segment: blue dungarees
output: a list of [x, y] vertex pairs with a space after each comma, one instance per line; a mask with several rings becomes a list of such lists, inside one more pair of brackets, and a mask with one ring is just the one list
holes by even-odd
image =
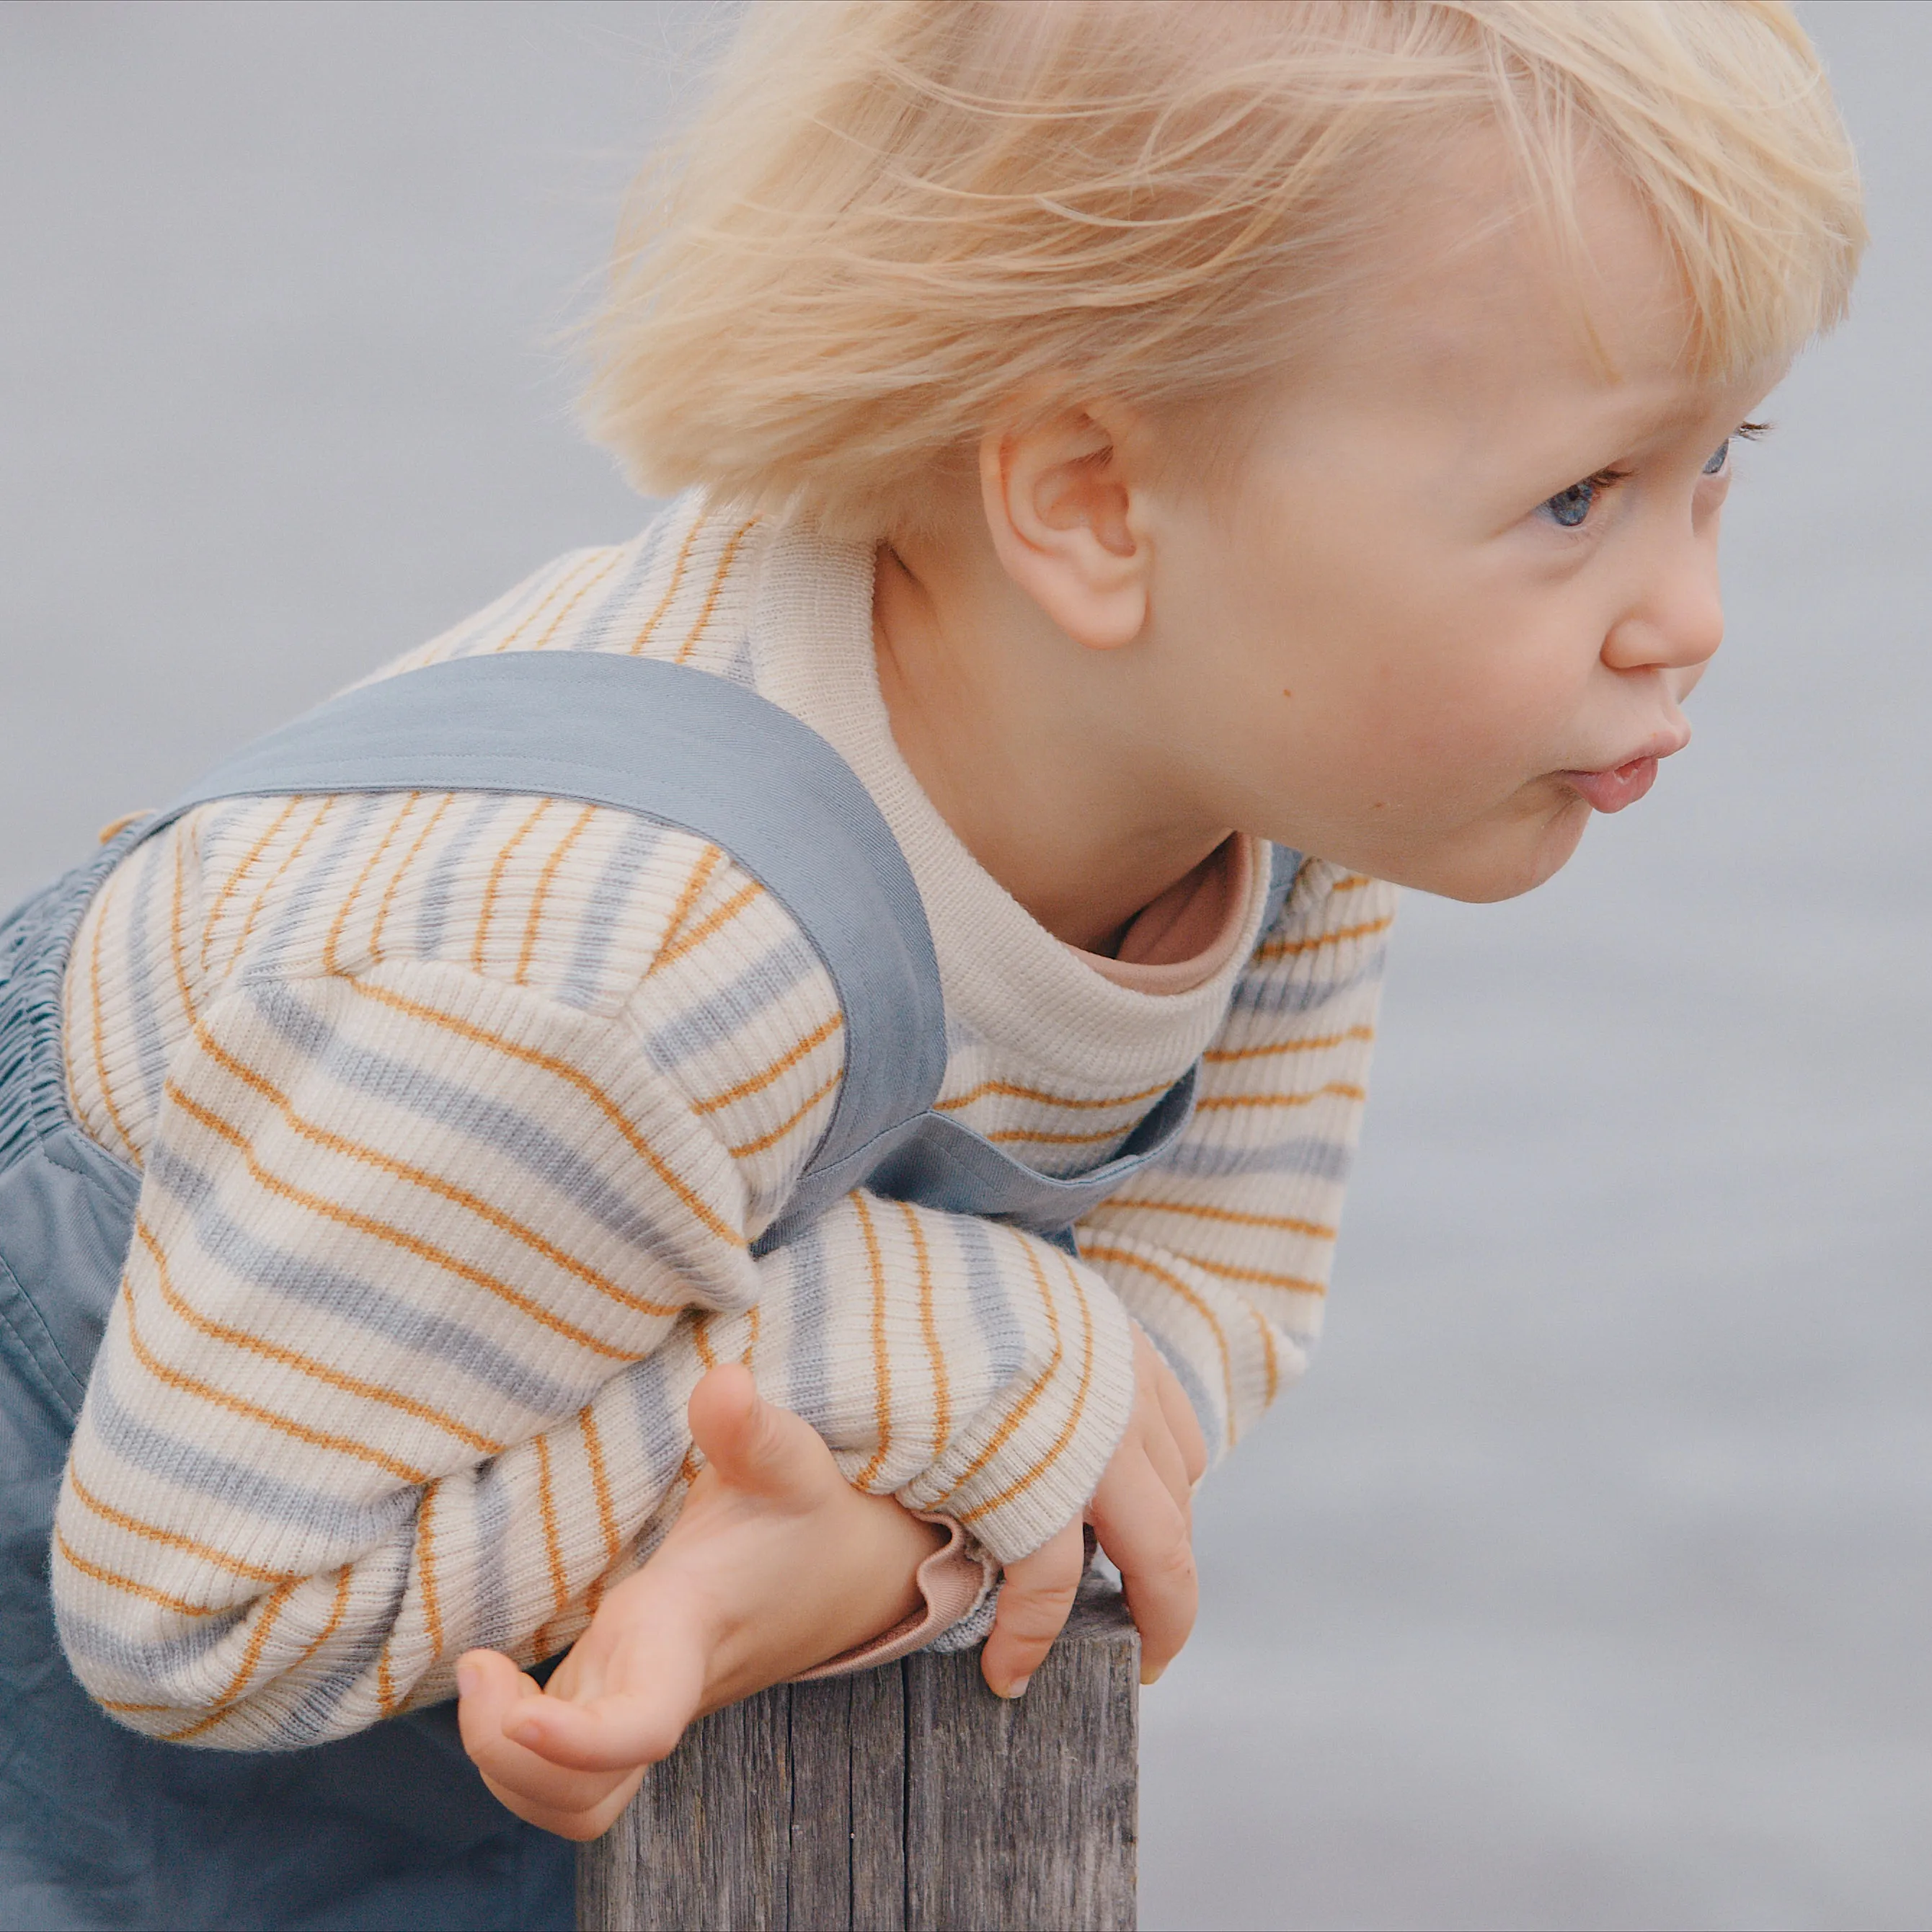
[[[128, 850], [196, 806], [224, 797], [410, 790], [503, 791], [608, 806], [696, 832], [721, 847], [783, 902], [830, 970], [846, 1018], [847, 1063], [832, 1121], [760, 1252], [782, 1243], [852, 1187], [1024, 1226], [1071, 1247], [1072, 1223], [1170, 1144], [1192, 1110], [1192, 1072], [1155, 1103], [1115, 1159], [1071, 1179], [1040, 1175], [933, 1106], [946, 1066], [944, 1019], [933, 945], [909, 868], [868, 792], [828, 744], [778, 706], [718, 676], [659, 662], [574, 652], [519, 653], [440, 663], [350, 692], [240, 753], [168, 811], [140, 822], [0, 923], [0, 1928], [346, 1928], [566, 1932], [572, 1924], [572, 1846], [518, 1822], [490, 1798], [462, 1752], [450, 1703], [397, 1718], [346, 1739], [289, 1753], [232, 1753], [160, 1743], [118, 1726], [92, 1702], [70, 1672], [56, 1637], [46, 1571], [52, 1514], [66, 1450], [130, 1243], [140, 1174], [88, 1138], [71, 1116], [63, 1056], [62, 998], [69, 947], [94, 890]], [[1276, 851], [1270, 922], [1294, 875], [1297, 855]]]

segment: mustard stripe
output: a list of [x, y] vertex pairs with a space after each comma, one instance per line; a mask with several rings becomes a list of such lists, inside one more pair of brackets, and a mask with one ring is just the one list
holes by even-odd
[[68, 1486], [88, 1510], [118, 1528], [170, 1547], [180, 1550], [233, 1574], [272, 1586], [302, 1580], [301, 1574], [276, 1571], [245, 1563], [208, 1544], [154, 1525], [110, 1505], [93, 1494], [79, 1476], [74, 1460], [70, 1460], [66, 1476]]
[[267, 1638], [295, 1586], [281, 1586], [266, 1599], [255, 1622], [242, 1662], [228, 1686], [206, 1717], [183, 1730], [161, 1735], [163, 1742], [180, 1742], [202, 1734], [226, 1717], [238, 1700], [259, 1660]]
[[1276, 1274], [1208, 1261], [1192, 1255], [1186, 1258], [1204, 1271], [1220, 1277], [1294, 1292], [1321, 1296], [1326, 1294], [1326, 1285], [1319, 1280], [1288, 1274]]
[[142, 1583], [82, 1558], [68, 1542], [57, 1526], [53, 1541], [56, 1550], [66, 1562], [90, 1579], [188, 1616], [202, 1617], [214, 1614], [227, 1606], [194, 1603]]
[[1215, 1095], [1204, 1098], [1197, 1103], [1197, 1112], [1270, 1108], [1297, 1108], [1310, 1105], [1324, 1097], [1340, 1097], [1358, 1102], [1366, 1100], [1366, 1091], [1360, 1085], [1345, 1082], [1330, 1082], [1306, 1093]]
[[578, 1419], [583, 1438], [588, 1470], [605, 1548], [607, 1563], [614, 1563], [621, 1554], [622, 1540], [613, 1504], [603, 1450], [592, 1406], [587, 1404], [580, 1412]]
[[625, 1307], [649, 1316], [675, 1316], [682, 1305], [653, 1302], [625, 1291], [617, 1283], [471, 1191], [428, 1171], [323, 1128], [296, 1112], [287, 1095], [224, 1048], [212, 1036], [197, 1028], [200, 1044], [208, 1057], [230, 1075], [274, 1108], [291, 1131], [313, 1144], [416, 1186], [467, 1211], [488, 1226], [520, 1243], [556, 1267]]
[[1004, 1080], [991, 1079], [982, 1082], [963, 1094], [935, 1102], [934, 1111], [950, 1111], [964, 1108], [986, 1096], [995, 1095], [1034, 1101], [1066, 1110], [1103, 1110], [1132, 1105], [1166, 1093], [1172, 1083], [1163, 1083], [1122, 1096], [1100, 1099], [1075, 1098], [1053, 1094], [1039, 1089]]
[[503, 877], [515, 853], [554, 802], [547, 799], [540, 801], [508, 842], [498, 849], [486, 883], [472, 946], [472, 964], [479, 975], [485, 971], [487, 941]]
[[344, 900], [325, 941], [322, 958], [323, 971], [334, 976], [340, 973], [338, 951], [344, 930], [364, 886], [422, 795], [413, 791], [407, 796], [400, 812], [392, 818]]
[[586, 1330], [561, 1319], [507, 1282], [401, 1229], [295, 1186], [264, 1168], [245, 1136], [230, 1122], [190, 1100], [171, 1084], [166, 1093], [179, 1109], [236, 1150], [254, 1180], [267, 1192], [343, 1226], [364, 1234], [440, 1268], [500, 1298], [536, 1322], [590, 1352], [623, 1364], [639, 1358], [604, 1342]]
[[596, 807], [586, 805], [545, 863], [533, 893], [526, 920], [523, 944], [514, 975], [516, 984], [526, 986], [548, 898], [562, 863], [595, 815]]
[[676, 654], [674, 662], [680, 664], [688, 662], [710, 620], [732, 566], [744, 540], [758, 520], [754, 518], [740, 527], [729, 540], [709, 592], [694, 624]]
[[874, 1410], [878, 1441], [872, 1456], [852, 1481], [852, 1487], [866, 1490], [887, 1458], [892, 1443], [891, 1414], [891, 1363], [886, 1328], [886, 1281], [883, 1258], [874, 1226], [863, 1194], [855, 1191], [850, 1196], [866, 1250], [872, 1291], [872, 1335], [874, 1393]]
[[706, 527], [706, 520], [700, 515], [692, 522], [676, 557], [669, 583], [661, 599], [630, 646], [630, 655], [640, 655], [678, 592], [692, 550], [700, 532]]
[[1168, 1214], [1208, 1220], [1230, 1225], [1280, 1231], [1320, 1240], [1334, 1240], [1338, 1232], [1334, 1227], [1292, 1216], [1263, 1215], [1240, 1212], [1203, 1204], [1160, 1201], [1139, 1197], [1113, 1196], [1104, 1202], [1098, 1213], [1118, 1209]]
[[435, 1553], [431, 1525], [432, 1514], [440, 1488], [440, 1478], [426, 1485], [418, 1509], [416, 1567], [421, 1581], [424, 1617], [433, 1658], [440, 1658], [444, 1645], [435, 1568]]
[[1343, 927], [1308, 939], [1271, 940], [1258, 947], [1252, 956], [1258, 961], [1298, 956], [1355, 939], [1376, 935], [1388, 929], [1393, 925], [1393, 914], [1373, 921]]
[[658, 951], [649, 970], [652, 974], [699, 946], [763, 894], [763, 889], [756, 880], [749, 880], [729, 899], [687, 933], [680, 933], [675, 940], [668, 940]]
[[[214, 930], [230, 897], [281, 830], [302, 801], [298, 796], [288, 799], [270, 826], [261, 833], [237, 869], [230, 874], [220, 890], [204, 926], [200, 961], [204, 974], [207, 972]], [[178, 838], [184, 834], [178, 826], [170, 836]]]
[[541, 1433], [533, 1439], [537, 1463], [538, 1500], [548, 1568], [551, 1584], [554, 1614], [560, 1614], [567, 1606], [568, 1598], [565, 1570], [559, 1540], [549, 1447], [546, 1436]]
[[337, 801], [333, 796], [322, 799], [316, 813], [268, 879], [259, 890], [243, 922], [242, 931], [228, 958], [224, 974], [231, 974], [248, 943], [256, 922], [271, 894], [291, 868]]
[[955, 1492], [962, 1489], [985, 1469], [1024, 1422], [1046, 1389], [1056, 1377], [1064, 1359], [1064, 1343], [1059, 1318], [1049, 1285], [1030, 1241], [1023, 1241], [1021, 1245], [1048, 1321], [1052, 1352], [1042, 1373], [1031, 1383], [980, 1453], [954, 1482]]
[[1091, 1243], [1082, 1245], [1083, 1258], [1094, 1262], [1111, 1262], [1130, 1266], [1155, 1279], [1179, 1297], [1207, 1323], [1214, 1338], [1221, 1363], [1226, 1402], [1226, 1432], [1228, 1447], [1233, 1444], [1234, 1394], [1231, 1348], [1225, 1330], [1210, 1305], [1178, 1274], [1136, 1252], [1110, 1244]]
[[701, 853], [696, 866], [674, 906], [658, 952], [645, 976], [655, 970], [664, 950], [674, 940], [689, 911], [706, 886], [713, 871], [723, 857], [720, 849], [708, 844]]
[[1373, 1028], [1355, 1024], [1336, 1034], [1298, 1038], [1235, 1049], [1210, 1049], [1202, 1055], [1204, 1064], [1229, 1064], [1298, 1052], [1323, 1051], [1351, 1042], [1370, 1043], [1376, 1038]]
[[842, 1069], [832, 1075], [784, 1122], [766, 1134], [744, 1144], [730, 1148], [728, 1150], [734, 1158], [743, 1158], [761, 1153], [782, 1141], [797, 1126], [838, 1087], [842, 1078]]
[[[493, 646], [492, 654], [500, 654], [514, 648], [517, 642], [550, 605], [574, 582], [584, 576], [607, 553], [601, 550], [590, 551], [576, 559], [544, 592], [536, 603], [508, 635]], [[574, 598], [565, 604], [558, 621], [573, 606]]]
[[[382, 962], [381, 938], [401, 881], [410, 872], [440, 821], [454, 802], [454, 794], [442, 795], [428, 820], [386, 885], [368, 942], [372, 963]], [[418, 795], [412, 794], [410, 803], [412, 806]]]
[[959, 1514], [962, 1522], [974, 1521], [1006, 1504], [1031, 1487], [1060, 1456], [1071, 1442], [1083, 1414], [1090, 1388], [1094, 1364], [1094, 1338], [1090, 1306], [1078, 1275], [1070, 1261], [1065, 1263], [1066, 1271], [1078, 1303], [1083, 1324], [1083, 1357], [1081, 1375], [1070, 1412], [1052, 1447], [1028, 1471], [1000, 1492]]
[[818, 1028], [769, 1066], [718, 1095], [692, 1104], [692, 1112], [701, 1115], [718, 1111], [768, 1087], [842, 1029], [844, 1022], [842, 1012], [836, 1012]]
[[603, 582], [627, 554], [629, 546], [620, 546], [608, 551], [608, 562], [575, 591], [531, 649], [539, 651], [548, 648], [560, 628], [589, 592]]
[[428, 1405], [397, 1390], [346, 1374], [315, 1358], [208, 1317], [195, 1310], [172, 1286], [157, 1238], [144, 1221], [137, 1220], [136, 1234], [157, 1263], [158, 1286], [164, 1302], [181, 1321], [208, 1338], [287, 1367], [344, 1393], [392, 1408], [444, 1431], [485, 1457], [500, 1454], [505, 1446]]
[[119, 889], [122, 869], [117, 866], [104, 886], [94, 915], [94, 928], [90, 946], [89, 988], [92, 1024], [92, 1046], [98, 1081], [109, 1121], [125, 1150], [133, 1151], [133, 1142], [116, 1102], [108, 1077], [104, 1055], [104, 1021], [100, 989], [100, 946], [111, 896]]
[[553, 1074], [589, 1099], [680, 1202], [708, 1231], [736, 1250], [746, 1246], [742, 1234], [730, 1228], [662, 1161], [623, 1114], [594, 1082], [568, 1062], [520, 1043], [384, 988], [358, 980], [347, 982], [360, 995], [446, 1029], [475, 1043], [489, 1046], [514, 1059]]
[[919, 1214], [909, 1203], [898, 1203], [913, 1246], [916, 1263], [922, 1334], [926, 1347], [934, 1392], [934, 1410], [931, 1455], [937, 1457], [951, 1433], [950, 1388], [937, 1322], [934, 1282], [929, 1254]]
[[427, 1480], [427, 1473], [352, 1438], [314, 1429], [163, 1364], [140, 1339], [130, 1292], [124, 1281], [123, 1294], [128, 1310], [128, 1330], [130, 1347], [141, 1366], [166, 1386], [319, 1448], [370, 1463], [413, 1486]]

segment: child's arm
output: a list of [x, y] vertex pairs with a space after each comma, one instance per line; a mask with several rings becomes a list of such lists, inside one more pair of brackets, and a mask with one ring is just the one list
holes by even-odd
[[[235, 1749], [315, 1742], [450, 1692], [455, 1657], [480, 1644], [531, 1660], [564, 1647], [634, 1562], [639, 1534], [668, 1521], [691, 1472], [683, 1404], [709, 1359], [748, 1354], [778, 1399], [807, 1412], [863, 1487], [964, 1512], [997, 1555], [1022, 1557], [1079, 1514], [1128, 1422], [1135, 1382], [1130, 1324], [1095, 1276], [1012, 1231], [853, 1198], [807, 1240], [759, 1264], [746, 1240], [814, 1142], [838, 1078], [836, 1002], [788, 920], [688, 840], [659, 869], [562, 806], [529, 832], [514, 868], [466, 826], [501, 802], [422, 801], [405, 811], [352, 800], [263, 804], [222, 821], [240, 873], [202, 865], [186, 836], [152, 847], [90, 916], [69, 994], [76, 1102], [102, 1138], [146, 1156], [139, 1231], [73, 1449], [53, 1552], [56, 1606], [74, 1667], [98, 1698], [139, 1730]], [[175, 1039], [164, 1065], [101, 1081], [124, 1010], [89, 975], [140, 954], [160, 958]], [[643, 904], [603, 908], [596, 932], [657, 934], [626, 990], [556, 910], [628, 867]]]
[[1204, 1059], [1197, 1113], [1170, 1155], [1088, 1216], [1079, 1230], [1081, 1250], [1155, 1340], [1185, 1385], [1217, 1460], [1280, 1390], [1301, 1372], [1318, 1330], [1343, 1188], [1359, 1128], [1388, 931], [1396, 908], [1394, 888], [1318, 861], [1306, 867], [1282, 914], [1243, 974], [1226, 1027]]

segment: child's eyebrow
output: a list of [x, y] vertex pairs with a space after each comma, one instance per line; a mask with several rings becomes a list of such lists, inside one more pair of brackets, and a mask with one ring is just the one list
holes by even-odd
[[[1657, 404], [1634, 404], [1628, 416], [1618, 421], [1612, 418], [1604, 422], [1601, 440], [1606, 443], [1615, 442], [1619, 455], [1640, 456], [1658, 445], [1667, 443], [1708, 417], [1708, 403], [1695, 396]], [[1773, 426], [1768, 421], [1747, 420], [1720, 434], [1753, 441], [1769, 433]]]

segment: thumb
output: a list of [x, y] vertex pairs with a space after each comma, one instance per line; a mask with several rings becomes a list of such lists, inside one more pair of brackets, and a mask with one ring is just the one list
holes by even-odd
[[782, 1501], [810, 1501], [830, 1482], [840, 1480], [830, 1450], [811, 1426], [791, 1412], [767, 1402], [760, 1396], [749, 1371], [739, 1363], [716, 1366], [698, 1382], [688, 1402], [688, 1416], [694, 1441], [713, 1472], [727, 1485]]

